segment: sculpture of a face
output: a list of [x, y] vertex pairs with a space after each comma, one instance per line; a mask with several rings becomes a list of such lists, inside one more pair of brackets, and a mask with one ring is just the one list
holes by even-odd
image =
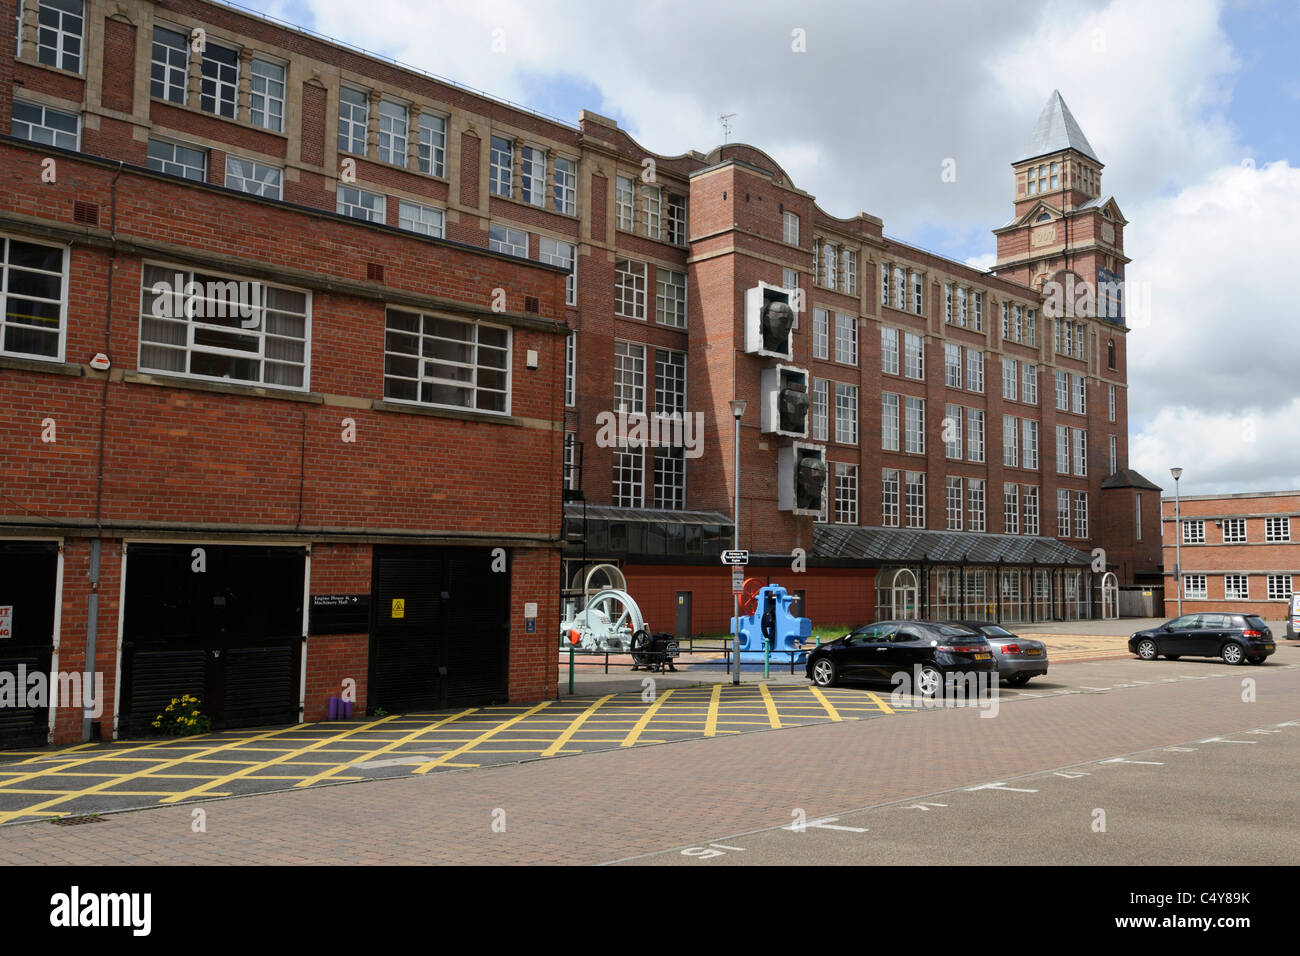
[[820, 510], [826, 478], [827, 468], [826, 463], [818, 457], [806, 456], [799, 460], [796, 478], [796, 507], [801, 510]]
[[778, 407], [781, 430], [800, 434], [806, 433], [806, 422], [810, 399], [805, 385], [798, 383], [789, 383], [780, 390], [778, 401]]
[[794, 312], [787, 303], [778, 299], [768, 301], [760, 315], [760, 325], [763, 341], [763, 348], [767, 351], [787, 354], [789, 347], [789, 335], [794, 323]]

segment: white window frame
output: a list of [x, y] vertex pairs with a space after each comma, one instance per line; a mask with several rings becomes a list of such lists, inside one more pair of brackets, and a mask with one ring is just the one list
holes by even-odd
[[1223, 518], [1222, 531], [1222, 539], [1224, 544], [1247, 543], [1247, 523], [1245, 518], [1239, 517]]
[[661, 268], [656, 268], [656, 324], [678, 329], [685, 329], [687, 324], [687, 273]]
[[[190, 43], [188, 31], [156, 23], [151, 38], [151, 69], [150, 92], [151, 98], [184, 105], [187, 101], [189, 77], [189, 63]], [[164, 75], [161, 81], [152, 79], [153, 66], [162, 66]], [[168, 42], [169, 38], [159, 39], [160, 32], [175, 38], [179, 43]], [[159, 59], [160, 50], [167, 52], [163, 59]], [[177, 62], [177, 53], [183, 62]]]
[[510, 198], [513, 194], [514, 151], [516, 144], [514, 140], [506, 136], [491, 135], [489, 139], [489, 194]]
[[529, 258], [529, 234], [525, 231], [514, 227], [502, 222], [492, 222], [489, 226], [489, 250], [503, 254], [525, 259]]
[[1086, 477], [1088, 473], [1087, 431], [1083, 429], [1072, 428], [1072, 438], [1074, 446], [1073, 453], [1073, 474], [1080, 477]]
[[951, 343], [944, 343], [945, 359], [945, 385], [951, 388], [962, 389], [963, 371], [962, 348], [959, 344]]
[[[407, 359], [417, 357], [418, 377], [400, 376], [385, 368], [385, 401], [424, 407], [451, 408], [504, 416], [510, 414], [512, 400], [513, 332], [509, 327], [481, 321], [471, 321], [435, 313], [425, 313], [403, 308], [388, 308], [386, 315], [387, 341], [415, 338], [414, 348], [401, 353], [393, 353], [386, 342], [386, 356]], [[424, 385], [465, 389], [470, 393], [468, 403], [449, 403], [423, 400]], [[395, 315], [419, 319], [419, 333], [393, 329], [388, 324]], [[416, 383], [415, 399], [389, 394], [390, 382]], [[435, 325], [462, 326], [473, 332], [469, 337], [451, 337], [436, 334]], [[504, 345], [480, 341], [482, 330], [491, 330], [494, 335], [503, 335]], [[440, 367], [469, 369], [468, 380], [459, 372], [456, 377], [438, 374]], [[481, 407], [480, 394], [499, 397], [500, 408]], [[493, 387], [479, 381], [482, 374], [488, 377], [500, 376], [502, 387]], [[437, 355], [435, 350], [440, 342], [450, 343], [448, 355]], [[497, 364], [481, 361], [480, 351], [498, 358]], [[462, 357], [467, 344], [473, 349], [473, 361], [466, 361]]]
[[968, 530], [972, 532], [984, 532], [987, 526], [986, 511], [986, 479], [968, 478], [966, 482], [967, 486], [967, 504]]
[[554, 211], [566, 215], [576, 215], [577, 181], [577, 170], [578, 160], [561, 156], [556, 158], [553, 164], [553, 191], [552, 204]]
[[628, 259], [620, 259], [616, 262], [615, 313], [618, 316], [642, 321], [646, 320], [646, 302], [648, 271], [647, 264], [638, 260]]
[[799, 234], [800, 220], [798, 214], [788, 210], [783, 213], [783, 242], [789, 245], [795, 246], [799, 246], [800, 242]]
[[982, 463], [986, 461], [986, 448], [985, 429], [986, 421], [984, 409], [967, 408], [967, 461]]
[[1039, 489], [1033, 486], [1026, 486], [1023, 490], [1022, 500], [1024, 517], [1022, 530], [1025, 535], [1036, 536], [1040, 534]]
[[1004, 487], [1004, 533], [1011, 534], [1020, 534], [1020, 515], [1019, 486], [1013, 483], [1006, 483]]
[[520, 199], [525, 203], [542, 208], [547, 204], [548, 194], [553, 187], [549, 183], [547, 172], [547, 156], [546, 151], [536, 146], [522, 145], [520, 149]]
[[[65, 361], [67, 331], [70, 270], [70, 250], [69, 246], [37, 241], [7, 233], [0, 233], [0, 245], [3, 249], [0, 259], [0, 355], [12, 356], [27, 359], [61, 363]], [[11, 290], [10, 272], [16, 268], [24, 272], [49, 277], [55, 276], [55, 271], [12, 265], [12, 241], [60, 252], [57, 346], [55, 355], [7, 348], [8, 329], [13, 328], [20, 330], [34, 329], [48, 334], [50, 330], [23, 323], [14, 322], [9, 316], [14, 311], [9, 300], [16, 296]], [[53, 305], [57, 302], [45, 297], [23, 294], [21, 300]]]
[[[80, 135], [82, 128], [79, 114], [28, 101], [15, 97], [12, 102], [11, 133], [30, 142], [73, 151], [80, 151]], [[74, 128], [73, 132], [50, 125], [50, 116], [56, 116], [70, 120]], [[39, 117], [33, 116], [21, 119], [16, 115], [19, 107], [33, 111], [39, 111]], [[20, 123], [27, 129], [28, 135], [24, 136], [18, 129]]]
[[336, 213], [353, 219], [380, 224], [385, 224], [387, 199], [386, 195], [357, 187], [339, 183], [336, 190]]
[[858, 525], [858, 466], [853, 464], [834, 462], [834, 470], [835, 524]]
[[898, 469], [882, 469], [881, 524], [886, 527], [900, 527], [900, 474]]
[[835, 426], [836, 442], [854, 445], [858, 443], [859, 386], [835, 382]]
[[904, 451], [910, 454], [925, 454], [926, 446], [925, 421], [925, 411], [926, 399], [908, 396], [904, 399], [905, 425], [905, 442]]
[[[224, 183], [227, 188], [234, 189], [247, 194], [280, 200], [283, 194], [283, 168], [240, 157], [227, 154], [225, 158], [225, 174]], [[259, 188], [255, 189], [245, 188], [251, 184], [257, 184]], [[275, 177], [267, 175], [273, 172]], [[274, 193], [269, 192], [274, 187]]]
[[[951, 435], [951, 440], [945, 440], [945, 458], [952, 460], [962, 460], [964, 456], [963, 427], [964, 411], [962, 406], [947, 403], [945, 407], [944, 432]], [[949, 432], [949, 422], [953, 426]]]
[[407, 231], [442, 239], [445, 232], [445, 211], [439, 208], [424, 205], [403, 199], [399, 201], [399, 216], [398, 227]]
[[882, 360], [881, 369], [883, 373], [896, 375], [900, 373], [900, 361], [899, 334], [897, 329], [881, 326], [880, 330], [881, 338], [881, 352]]
[[409, 108], [406, 104], [382, 97], [377, 107], [378, 119], [378, 160], [387, 164], [405, 168], [407, 162], [410, 122]]
[[639, 414], [646, 412], [646, 346], [642, 343], [615, 340], [613, 368], [613, 409], [616, 414]]
[[945, 476], [945, 506], [946, 528], [950, 531], [963, 531], [965, 509], [963, 479], [958, 476]]
[[[287, 67], [282, 63], [261, 56], [252, 58], [249, 71], [250, 85], [250, 121], [253, 125], [275, 132], [283, 132], [287, 82]], [[278, 71], [278, 78], [270, 74], [268, 70]], [[273, 88], [278, 85], [278, 94]]]
[[631, 177], [617, 176], [615, 196], [616, 222], [617, 229], [630, 232], [634, 231], [635, 221], [635, 182]]
[[858, 363], [858, 323], [856, 317], [835, 312], [835, 362], [856, 367]]
[[[85, 50], [85, 0], [75, 0], [80, 12], [66, 10], [38, 0], [38, 26], [37, 59], [40, 63], [73, 73], [81, 74]], [[23, 0], [18, 0], [17, 5], [21, 36], [21, 24]], [[52, 22], [47, 22], [45, 14], [49, 11]], [[69, 52], [69, 46], [75, 45], [77, 52]]]
[[1011, 415], [1003, 415], [1003, 467], [1019, 467], [1019, 438], [1018, 419]]
[[814, 379], [811, 395], [811, 422], [812, 440], [817, 441], [827, 441], [829, 433], [829, 381], [824, 379]]
[[1002, 395], [1005, 400], [1014, 401], [1018, 400], [1019, 394], [1017, 375], [1017, 361], [1003, 356], [1002, 361]]
[[814, 308], [813, 337], [813, 355], [814, 359], [829, 360], [829, 328], [830, 322], [828, 310], [821, 308]]
[[[147, 167], [160, 173], [196, 182], [206, 182], [208, 170], [208, 150], [162, 139], [151, 138], [148, 142]], [[197, 165], [177, 158], [180, 150], [198, 157], [201, 163]], [[165, 148], [169, 153], [169, 158], [156, 157], [153, 153], [156, 146]], [[198, 175], [190, 175], [190, 171]]]
[[1022, 467], [1036, 471], [1039, 467], [1039, 422], [1033, 419], [1023, 419], [1021, 423]]
[[1070, 493], [1068, 489], [1057, 489], [1057, 538], [1067, 538], [1071, 537]]
[[568, 270], [565, 283], [566, 295], [566, 305], [577, 306], [576, 277], [576, 248], [574, 244], [544, 236], [539, 236], [539, 261], [555, 265]]
[[445, 177], [445, 166], [447, 131], [447, 117], [434, 113], [428, 113], [421, 111], [419, 129], [417, 140], [417, 167], [421, 173], [440, 178]]
[[925, 377], [925, 362], [924, 339], [920, 334], [905, 332], [903, 336], [904, 356], [904, 375], [908, 378], [923, 381]]
[[642, 191], [645, 213], [645, 233], [648, 238], [655, 240], [662, 240], [662, 224], [663, 194], [662, 187], [656, 185], [642, 184]]
[[899, 395], [894, 393], [881, 392], [881, 428], [882, 450], [889, 451], [900, 451], [900, 441], [901, 404]]
[[926, 472], [909, 472], [904, 473], [904, 487], [906, 527], [911, 528], [924, 529], [926, 525]]
[[[204, 112], [230, 119], [237, 118], [241, 61], [239, 49], [208, 40], [203, 47], [200, 70], [200, 109]], [[228, 62], [214, 56], [216, 50], [229, 54], [233, 62]], [[213, 69], [209, 73], [210, 63]]]
[[[370, 102], [368, 92], [351, 87], [341, 86], [339, 96], [338, 123], [338, 151], [365, 157], [367, 149], [367, 138]], [[360, 97], [360, 102], [345, 97], [345, 93], [349, 97]]]
[[1025, 404], [1038, 405], [1038, 369], [1037, 364], [1021, 362], [1021, 382], [1022, 400]]
[[1238, 573], [1224, 573], [1224, 601], [1249, 600], [1249, 575]]
[[1290, 516], [1267, 516], [1265, 520], [1265, 542], [1291, 542]]
[[1206, 540], [1205, 535], [1205, 524], [1204, 519], [1181, 519], [1182, 531], [1182, 544], [1204, 544]]
[[1183, 588], [1185, 599], [1199, 599], [1203, 600], [1208, 597], [1207, 574], [1183, 574]]
[[1267, 575], [1266, 584], [1267, 600], [1273, 601], [1282, 600], [1289, 601], [1292, 596], [1292, 575], [1288, 573]]
[[972, 392], [984, 394], [984, 353], [980, 350], [967, 347], [967, 389]]

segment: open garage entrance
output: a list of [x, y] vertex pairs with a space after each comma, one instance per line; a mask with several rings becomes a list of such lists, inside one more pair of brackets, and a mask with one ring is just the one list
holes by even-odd
[[49, 686], [34, 702], [28, 694], [28, 676], [39, 673], [49, 677], [52, 663], [58, 569], [58, 546], [56, 542], [0, 541], [0, 749], [46, 745], [49, 734]]
[[214, 729], [292, 722], [299, 720], [300, 667], [304, 627], [303, 603], [306, 550], [302, 548], [198, 544], [128, 544], [120, 703], [118, 719], [119, 736], [151, 734], [153, 721], [173, 698], [188, 693], [202, 698], [202, 711], [212, 718]]
[[374, 553], [372, 619], [368, 697], [370, 705], [392, 712], [423, 708], [441, 708], [506, 702], [508, 692], [510, 573], [499, 555], [494, 565], [492, 548], [377, 547]]

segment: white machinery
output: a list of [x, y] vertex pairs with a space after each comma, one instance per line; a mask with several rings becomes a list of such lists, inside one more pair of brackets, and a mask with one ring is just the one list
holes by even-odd
[[630, 653], [634, 651], [648, 650], [652, 639], [639, 607], [627, 591], [615, 588], [606, 588], [599, 591], [589, 599], [585, 607], [561, 623], [560, 647], [572, 647], [585, 651]]

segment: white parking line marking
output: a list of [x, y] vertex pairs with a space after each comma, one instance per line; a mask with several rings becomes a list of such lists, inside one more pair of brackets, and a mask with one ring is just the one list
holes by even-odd
[[1119, 763], [1152, 765], [1163, 766], [1162, 762], [1132, 760], [1122, 757], [1117, 757], [1099, 761], [1102, 764], [1115, 764]]
[[1165, 751], [1170, 752], [1195, 752], [1198, 748], [1179, 747], [1176, 746], [1164, 748]]
[[925, 801], [904, 807], [906, 809], [916, 809], [928, 812], [932, 807], [947, 807], [946, 804], [937, 803]]
[[1075, 779], [1084, 776], [1091, 775], [1090, 773], [1081, 771], [1057, 771], [1054, 775], [1069, 779]]
[[1276, 734], [1281, 732], [1275, 729], [1264, 729], [1259, 729], [1247, 730], [1246, 733], [1259, 735], [1266, 734]]
[[1213, 737], [1200, 741], [1200, 743], [1206, 743], [1217, 742], [1232, 743], [1255, 744], [1259, 741], [1248, 741], [1232, 740], [1219, 737]]
[[1111, 687], [1093, 687], [1086, 685], [1080, 685], [1081, 690], [1082, 689], [1094, 691], [1104, 691], [1112, 689]]
[[833, 824], [840, 818], [834, 817], [830, 817], [806, 822], [802, 824], [793, 824], [781, 828], [796, 833], [808, 828], [815, 828], [860, 833], [868, 832], [868, 828], [861, 828]]
[[1004, 782], [996, 782], [975, 787], [965, 788], [967, 792], [971, 792], [988, 789], [995, 789], [1013, 792], [1032, 793], [1040, 792], [1035, 789], [1014, 788], [1006, 786]]

